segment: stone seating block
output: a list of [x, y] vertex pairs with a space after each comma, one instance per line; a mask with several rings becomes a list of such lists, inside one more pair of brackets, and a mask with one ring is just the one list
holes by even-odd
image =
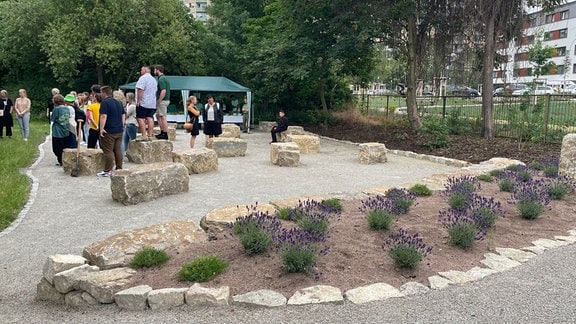
[[[172, 125], [169, 124], [168, 131], [168, 140], [170, 141], [174, 141], [176, 138], [176, 126]], [[156, 135], [160, 134], [160, 130], [161, 131], [159, 127], [155, 127], [153, 131], [153, 134]]]
[[287, 141], [296, 143], [298, 146], [301, 154], [310, 153], [318, 153], [320, 150], [320, 140], [318, 136], [310, 135], [287, 135]]
[[215, 137], [211, 138], [207, 138], [205, 143], [206, 148], [212, 149], [216, 152], [218, 157], [232, 157], [245, 156], [247, 148], [247, 142], [241, 139], [236, 138], [224, 137]]
[[221, 137], [241, 138], [241, 130], [239, 126], [235, 124], [223, 124], [222, 127], [222, 134], [219, 136]]
[[173, 152], [173, 162], [180, 163], [184, 164], [188, 170], [188, 174], [197, 174], [210, 172], [218, 170], [218, 156], [214, 150], [203, 147], [204, 148], [198, 148], [186, 149], [178, 150]]
[[[103, 152], [101, 149], [97, 149], [81, 148], [80, 153], [78, 160], [80, 168], [79, 176], [93, 176], [97, 173], [103, 170], [105, 165]], [[64, 171], [69, 174], [73, 166], [76, 161], [77, 149], [64, 149], [62, 161]]]
[[306, 135], [308, 134], [304, 129], [302, 126], [288, 126], [287, 130], [285, 131], [286, 133], [286, 135]]
[[129, 161], [138, 164], [143, 164], [159, 162], [172, 162], [173, 158], [172, 157], [173, 143], [168, 140], [137, 140], [130, 142], [126, 154]]
[[112, 173], [111, 178], [111, 188], [113, 200], [120, 202], [125, 205], [133, 205], [142, 202], [154, 200], [160, 197], [189, 191], [189, 176], [187, 167], [181, 163], [165, 162], [155, 162], [157, 163], [142, 164], [129, 169], [118, 170]]
[[258, 129], [259, 131], [270, 132], [273, 126], [277, 126], [277, 123], [273, 121], [260, 121], [258, 125]]
[[272, 164], [280, 166], [296, 167], [299, 164], [300, 156], [299, 146], [296, 143], [290, 142], [286, 143], [272, 143], [271, 145], [270, 160]]
[[360, 149], [359, 150], [358, 156], [360, 164], [366, 164], [383, 163], [387, 162], [386, 149], [384, 144], [380, 143], [372, 142], [367, 143], [363, 143], [359, 145]]
[[566, 176], [576, 180], [576, 134], [571, 133], [564, 136], [561, 147], [558, 171], [560, 175]]

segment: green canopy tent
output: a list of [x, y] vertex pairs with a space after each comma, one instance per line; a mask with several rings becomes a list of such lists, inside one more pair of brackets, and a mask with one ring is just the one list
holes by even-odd
[[[249, 108], [248, 115], [249, 125], [252, 114], [252, 93], [250, 89], [239, 84], [225, 77], [203, 76], [171, 76], [165, 75], [170, 83], [171, 90], [176, 91], [181, 91], [183, 106], [183, 114], [173, 115], [167, 115], [167, 121], [185, 123], [186, 115], [186, 99], [192, 93], [199, 98], [201, 92], [221, 93], [223, 92], [246, 93], [247, 100]], [[242, 116], [237, 116], [227, 115], [223, 118], [225, 123], [242, 123]], [[120, 89], [131, 90], [135, 90], [136, 82], [120, 85]]]

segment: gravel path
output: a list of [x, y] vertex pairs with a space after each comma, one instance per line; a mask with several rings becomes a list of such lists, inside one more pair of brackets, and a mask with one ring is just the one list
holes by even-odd
[[[191, 176], [189, 193], [163, 198], [134, 206], [124, 206], [111, 200], [109, 179], [93, 177], [72, 178], [56, 166], [49, 141], [40, 146], [40, 158], [27, 173], [36, 180], [31, 200], [13, 226], [0, 234], [0, 323], [83, 323], [87, 322], [158, 323], [171, 322], [218, 323], [298, 323], [467, 322], [572, 323], [576, 321], [576, 284], [573, 273], [576, 266], [576, 246], [563, 247], [548, 252], [513, 270], [486, 278], [482, 281], [414, 297], [395, 299], [358, 306], [352, 304], [291, 307], [264, 309], [235, 306], [220, 308], [179, 309], [165, 312], [127, 312], [110, 305], [85, 309], [72, 309], [35, 300], [35, 288], [41, 277], [41, 268], [47, 257], [53, 254], [81, 254], [84, 246], [119, 232], [177, 219], [187, 218], [198, 222], [210, 210], [228, 205], [247, 204], [310, 194], [350, 197], [365, 189], [412, 182], [435, 173], [454, 172], [457, 168], [389, 154], [389, 163], [373, 165], [360, 165], [357, 161], [357, 149], [355, 145], [326, 140], [321, 141], [321, 153], [301, 156], [301, 167], [285, 168], [269, 165], [269, 133], [242, 134], [248, 145], [247, 156], [239, 158], [220, 158], [218, 172]], [[174, 148], [187, 148], [188, 135], [179, 132]], [[204, 137], [197, 138], [197, 146], [204, 146]]]

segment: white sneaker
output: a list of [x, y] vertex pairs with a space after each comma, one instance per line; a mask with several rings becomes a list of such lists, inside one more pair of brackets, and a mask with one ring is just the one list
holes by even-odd
[[24, 141], [28, 141], [28, 139], [26, 138], [23, 139]]
[[108, 177], [110, 176], [110, 172], [102, 171], [96, 174], [98, 175], [96, 176], [101, 177]]

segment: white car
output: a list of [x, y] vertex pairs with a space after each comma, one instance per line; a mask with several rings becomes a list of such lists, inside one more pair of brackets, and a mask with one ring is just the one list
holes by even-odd
[[532, 90], [529, 88], [516, 90], [512, 92], [513, 97], [514, 96], [519, 96], [527, 94], [540, 95], [550, 94], [554, 94], [554, 91], [552, 87], [548, 86], [537, 86], [536, 89]]

